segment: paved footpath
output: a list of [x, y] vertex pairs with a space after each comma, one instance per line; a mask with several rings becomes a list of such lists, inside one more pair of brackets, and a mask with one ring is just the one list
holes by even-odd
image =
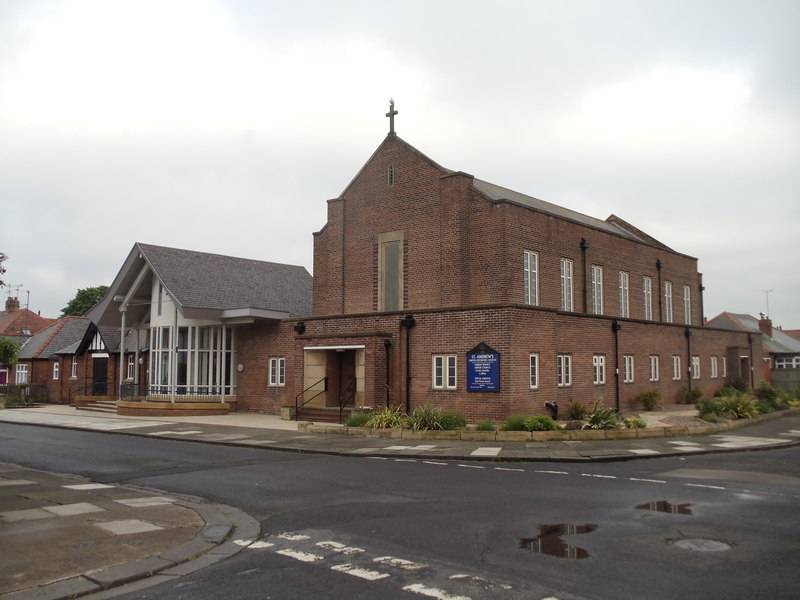
[[[0, 596], [4, 600], [56, 600], [98, 592], [92, 598], [108, 598], [180, 576], [231, 556], [259, 538], [260, 524], [237, 509], [125, 486], [111, 486], [0, 462], [0, 548], [14, 548], [16, 552], [3, 554], [4, 569], [0, 573]], [[792, 413], [734, 431], [703, 436], [609, 440], [521, 442], [488, 442], [445, 440], [404, 440], [385, 438], [298, 432], [297, 425], [274, 416], [242, 413], [218, 417], [130, 417], [81, 411], [65, 406], [47, 405], [33, 408], [0, 410], [0, 422], [74, 429], [244, 447], [362, 457], [514, 461], [615, 461], [703, 453], [733, 452], [784, 447], [800, 444], [800, 412]], [[48, 560], [42, 560], [41, 548], [47, 547]]]

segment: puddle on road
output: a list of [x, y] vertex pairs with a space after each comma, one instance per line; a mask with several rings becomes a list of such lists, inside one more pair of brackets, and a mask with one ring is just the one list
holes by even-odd
[[582, 559], [590, 556], [587, 550], [567, 543], [560, 536], [589, 533], [597, 529], [597, 524], [575, 525], [563, 523], [561, 524], [553, 524], [539, 525], [539, 536], [532, 538], [520, 538], [519, 547], [537, 553], [546, 554], [560, 558]]
[[663, 501], [653, 501], [638, 505], [634, 508], [641, 510], [646, 510], [674, 514], [692, 515], [691, 504], [672, 504], [662, 500]]

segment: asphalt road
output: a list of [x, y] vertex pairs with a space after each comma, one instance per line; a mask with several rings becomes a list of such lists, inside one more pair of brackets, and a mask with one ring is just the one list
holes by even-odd
[[120, 435], [0, 424], [0, 460], [51, 471], [79, 474], [99, 482], [133, 484], [237, 506], [261, 522], [261, 540], [230, 559], [173, 582], [121, 596], [125, 598], [193, 599], [424, 598], [454, 599], [693, 598], [797, 598], [800, 558], [800, 448], [731, 454], [650, 459], [606, 464], [480, 463], [411, 459], [376, 459], [303, 454], [217, 446]]

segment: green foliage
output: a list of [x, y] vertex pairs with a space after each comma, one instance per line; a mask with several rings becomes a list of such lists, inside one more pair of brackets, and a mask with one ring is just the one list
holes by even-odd
[[602, 406], [601, 401], [597, 400], [589, 411], [582, 429], [617, 429], [619, 425], [618, 417], [614, 409]]
[[108, 286], [97, 286], [88, 288], [78, 289], [76, 295], [62, 310], [62, 316], [82, 316], [91, 308], [100, 301], [104, 297], [108, 290]]
[[567, 406], [566, 416], [570, 420], [575, 420], [580, 421], [584, 419], [588, 413], [588, 409], [582, 404], [570, 400]]
[[773, 386], [767, 382], [762, 380], [754, 391], [755, 397], [759, 400], [767, 401], [769, 403], [773, 403], [777, 401], [779, 397], [779, 391]]
[[441, 408], [436, 408], [429, 405], [426, 405], [415, 408], [408, 417], [408, 424], [414, 430], [444, 430], [443, 422], [444, 418]]
[[729, 415], [735, 419], [748, 418], [758, 415], [758, 410], [755, 399], [744, 393], [740, 393], [733, 395], [723, 396], [716, 399], [718, 409], [717, 412], [725, 415]]
[[656, 390], [649, 390], [636, 395], [635, 400], [641, 403], [645, 411], [652, 411], [656, 409], [662, 400], [662, 394]]
[[8, 338], [0, 337], [0, 364], [4, 364], [9, 367], [13, 367], [18, 361], [17, 357], [19, 348], [15, 342]]
[[[3, 264], [8, 257], [5, 253], [1, 252], [0, 253], [0, 276], [2, 276], [6, 271], [5, 266], [4, 268]], [[0, 281], [0, 287], [3, 287], [5, 285], [1, 278]]]
[[365, 424], [366, 427], [377, 428], [392, 428], [402, 426], [406, 423], [406, 416], [398, 406], [393, 408], [386, 408], [382, 410], [376, 411], [372, 414], [370, 419]]
[[526, 431], [548, 431], [557, 430], [558, 427], [554, 420], [548, 415], [534, 415], [526, 418], [524, 421], [524, 427]]
[[710, 399], [706, 398], [701, 398], [695, 405], [698, 411], [699, 417], [703, 420], [714, 423], [719, 422], [720, 418], [720, 414], [718, 413], [717, 398]]
[[678, 393], [678, 402], [685, 404], [696, 404], [699, 400], [703, 398], [703, 394], [701, 390], [697, 388], [693, 388], [683, 387]]
[[633, 418], [628, 418], [624, 420], [624, 424], [627, 429], [633, 429], [646, 428], [646, 422], [638, 417], [631, 417]]
[[525, 421], [527, 417], [524, 415], [515, 415], [507, 418], [505, 423], [502, 428], [503, 430], [508, 431], [525, 431]]
[[455, 412], [443, 412], [441, 423], [444, 430], [457, 430], [465, 428], [467, 424], [466, 418], [463, 414]]
[[347, 418], [346, 425], [349, 427], [361, 427], [365, 426], [368, 421], [373, 417], [370, 411], [355, 411]]
[[496, 431], [497, 428], [495, 423], [493, 421], [485, 420], [481, 420], [476, 423], [475, 430], [478, 431]]

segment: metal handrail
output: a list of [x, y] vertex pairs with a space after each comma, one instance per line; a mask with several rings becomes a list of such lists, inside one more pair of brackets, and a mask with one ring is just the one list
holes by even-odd
[[[324, 377], [301, 391], [295, 398], [295, 420], [299, 420], [300, 409], [308, 403], [327, 391], [328, 389], [328, 377]], [[323, 389], [301, 403], [300, 399], [305, 393], [309, 391], [320, 383], [323, 383]]]
[[339, 422], [341, 425], [343, 418], [343, 414], [344, 408], [352, 401], [355, 405], [356, 387], [356, 383], [357, 379], [354, 377], [350, 383], [344, 391], [340, 393], [339, 400]]

